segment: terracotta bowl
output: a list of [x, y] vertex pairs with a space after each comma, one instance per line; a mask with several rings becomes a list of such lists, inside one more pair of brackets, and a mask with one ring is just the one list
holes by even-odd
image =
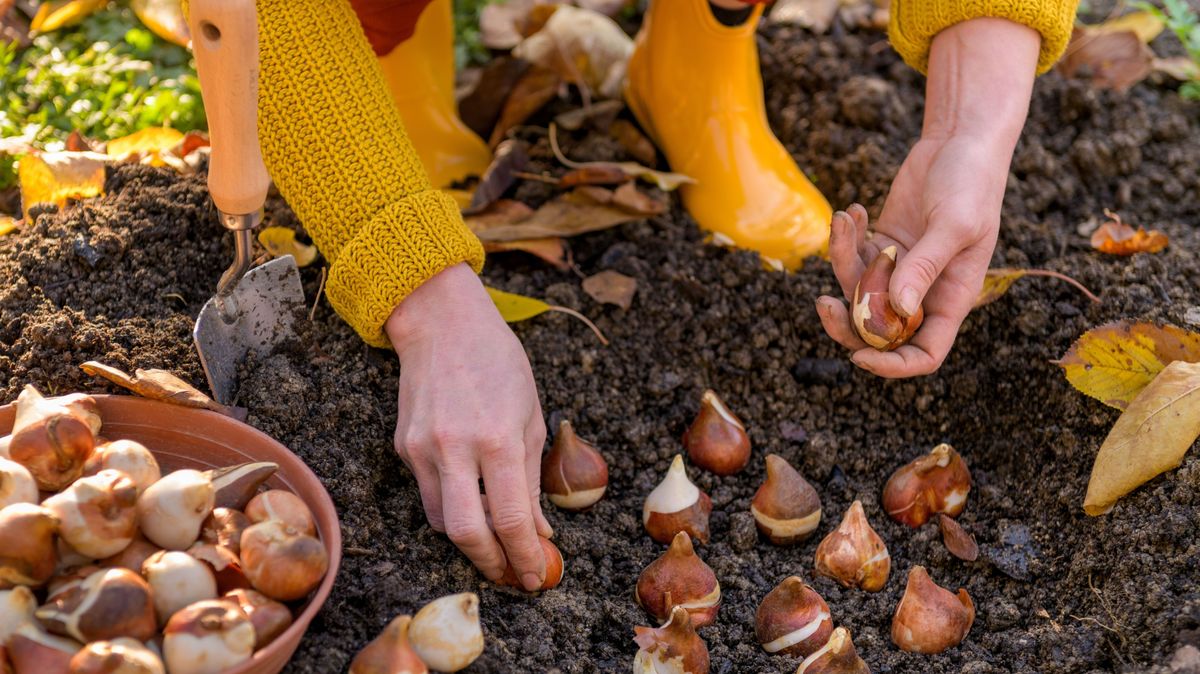
[[[151, 450], [165, 473], [182, 468], [207, 469], [254, 461], [270, 461], [279, 464], [279, 470], [267, 483], [268, 487], [286, 489], [300, 496], [314, 513], [320, 538], [329, 554], [329, 570], [317, 590], [301, 607], [292, 625], [274, 641], [240, 666], [226, 670], [221, 674], [278, 674], [294, 653], [309, 625], [330, 594], [341, 559], [341, 538], [339, 522], [333, 502], [313, 472], [285, 446], [258, 430], [223, 415], [130, 396], [95, 395], [103, 421], [101, 433], [107, 440], [128, 439], [140, 442]], [[14, 405], [0, 406], [0, 436], [10, 434], [15, 414]]]

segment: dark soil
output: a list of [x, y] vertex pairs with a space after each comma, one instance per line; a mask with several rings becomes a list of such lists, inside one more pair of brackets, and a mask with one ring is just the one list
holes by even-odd
[[[333, 595], [296, 655], [291, 672], [336, 672], [392, 618], [447, 592], [479, 592], [488, 648], [470, 672], [627, 671], [633, 655], [632, 627], [649, 621], [630, 597], [638, 572], [663, 550], [641, 531], [640, 502], [662, 475], [704, 388], [715, 388], [749, 426], [756, 458], [742, 474], [726, 478], [691, 472], [713, 499], [712, 542], [699, 550], [723, 583], [724, 602], [717, 625], [702, 630], [716, 672], [792, 672], [797, 661], [768, 656], [756, 645], [751, 622], [759, 599], [780, 579], [798, 573], [818, 588], [875, 672], [1037, 672], [1186, 671], [1187, 645], [1200, 647], [1200, 456], [1137, 490], [1105, 517], [1087, 518], [1080, 508], [1092, 459], [1118, 413], [1072, 389], [1052, 361], [1086, 329], [1121, 317], [1185, 324], [1185, 311], [1200, 303], [1200, 144], [1200, 107], [1151, 82], [1117, 95], [1051, 75], [1039, 79], [1030, 122], [1013, 164], [995, 266], [1045, 267], [1071, 274], [1103, 296], [1098, 307], [1059, 281], [1030, 278], [968, 319], [953, 353], [936, 376], [886, 382], [853, 368], [819, 326], [812, 299], [837, 287], [827, 264], [815, 261], [799, 274], [765, 273], [754, 255], [711, 248], [677, 204], [668, 215], [573, 240], [574, 257], [585, 274], [611, 268], [637, 278], [639, 291], [630, 311], [595, 304], [581, 290], [578, 276], [542, 267], [518, 254], [493, 257], [486, 274], [491, 284], [576, 308], [594, 318], [613, 343], [605, 349], [585, 327], [564, 315], [545, 315], [514, 327], [530, 353], [550, 426], [565, 416], [603, 451], [612, 468], [608, 496], [589, 512], [569, 516], [545, 504], [568, 564], [563, 585], [536, 598], [489, 586], [447, 540], [426, 526], [413, 480], [391, 449], [398, 367], [391, 353], [367, 349], [322, 300], [293, 349], [246, 368], [240, 401], [254, 424], [294, 449], [321, 476], [342, 515], [347, 556]], [[119, 367], [166, 367], [202, 386], [204, 380], [188, 333], [230, 254], [199, 176], [181, 178], [162, 170], [127, 165], [111, 174], [107, 197], [46, 216], [0, 244], [0, 400], [11, 401], [28, 381], [51, 390], [109, 390], [77, 369], [83, 360], [99, 359]], [[761, 35], [768, 104], [780, 137], [838, 207], [860, 200], [876, 213], [920, 125], [922, 79], [902, 65], [877, 32], [814, 38], [793, 28], [767, 27]], [[879, 491], [892, 470], [944, 440], [958, 447], [972, 469], [975, 485], [961, 521], [982, 545], [981, 561], [965, 564], [947, 554], [935, 527], [907, 530], [880, 514]], [[935, 657], [901, 654], [889, 641], [889, 624], [909, 567], [923, 563], [940, 585], [970, 590], [979, 616], [964, 644]], [[816, 538], [792, 548], [776, 548], [757, 537], [748, 510], [767, 452], [778, 452], [800, 468], [822, 495], [826, 515]], [[894, 557], [891, 581], [878, 595], [846, 590], [812, 574], [812, 550], [857, 497]], [[1119, 258], [1094, 253], [1080, 230], [1107, 207], [1169, 234], [1172, 245], [1162, 254]], [[579, 135], [564, 144], [576, 159], [620, 154], [604, 137]], [[272, 201], [270, 220], [298, 226], [284, 203]], [[316, 298], [320, 263], [303, 271], [310, 302]], [[532, 182], [519, 195], [545, 197]]]

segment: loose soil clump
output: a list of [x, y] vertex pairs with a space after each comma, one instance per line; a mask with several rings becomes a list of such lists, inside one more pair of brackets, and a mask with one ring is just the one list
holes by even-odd
[[[1137, 490], [1105, 517], [1087, 518], [1080, 509], [1093, 456], [1118, 412], [1073, 390], [1052, 362], [1086, 329], [1122, 317], [1186, 325], [1187, 309], [1200, 304], [1200, 144], [1200, 106], [1148, 84], [1117, 95], [1051, 74], [1038, 81], [1029, 122], [1013, 163], [994, 266], [1050, 268], [1071, 275], [1103, 296], [1094, 306], [1065, 283], [1025, 278], [1002, 299], [970, 315], [949, 358], [935, 376], [888, 382], [854, 369], [820, 327], [812, 300], [838, 288], [827, 262], [813, 261], [799, 274], [765, 272], [755, 255], [710, 247], [677, 202], [666, 215], [572, 240], [576, 263], [586, 275], [610, 268], [638, 279], [638, 292], [629, 311], [591, 302], [575, 277], [512, 254], [493, 257], [485, 274], [490, 284], [577, 309], [594, 318], [613, 343], [604, 348], [586, 328], [566, 316], [546, 315], [514, 327], [530, 354], [550, 428], [565, 417], [606, 455], [612, 476], [606, 498], [585, 514], [566, 514], [545, 503], [567, 565], [562, 585], [536, 598], [488, 584], [445, 538], [427, 527], [414, 481], [392, 450], [398, 366], [392, 353], [368, 349], [317, 295], [320, 263], [302, 271], [315, 317], [283, 353], [245, 365], [239, 403], [250, 410], [249, 422], [295, 450], [323, 480], [342, 514], [346, 558], [333, 594], [295, 656], [289, 672], [338, 672], [393, 617], [450, 592], [478, 591], [488, 648], [470, 672], [628, 672], [634, 625], [650, 623], [631, 596], [639, 572], [664, 550], [641, 530], [641, 501], [663, 475], [705, 388], [713, 388], [745, 422], [754, 444], [750, 466], [725, 479], [692, 470], [692, 478], [713, 497], [712, 542], [697, 551], [718, 574], [725, 598], [716, 625], [699, 630], [711, 650], [714, 673], [793, 672], [799, 661], [766, 655], [754, 641], [753, 618], [758, 601], [782, 578], [797, 573], [817, 588], [875, 672], [1031, 672], [1186, 671], [1200, 635], [1200, 456]], [[106, 197], [36, 217], [25, 230], [0, 240], [0, 400], [11, 402], [26, 382], [48, 391], [112, 390], [77, 368], [91, 358], [125, 369], [166, 367], [198, 385], [205, 383], [190, 341], [191, 324], [232, 254], [199, 175], [186, 177], [142, 166], [122, 166], [110, 174]], [[881, 33], [850, 33], [818, 38], [789, 27], [767, 27], [760, 33], [768, 108], [781, 139], [838, 208], [860, 200], [875, 214], [920, 127], [923, 81], [889, 50]], [[961, 522], [980, 544], [979, 561], [963, 563], [946, 551], [936, 524], [910, 531], [881, 514], [880, 491], [891, 471], [940, 442], [953, 443], [971, 467], [975, 483]], [[967, 587], [979, 610], [976, 624], [962, 645], [936, 657], [900, 653], [889, 641], [889, 624], [908, 570], [919, 563], [945, 588]], [[773, 547], [756, 533], [749, 506], [769, 451], [789, 459], [820, 492], [826, 514], [814, 538], [792, 548]], [[814, 548], [857, 498], [893, 555], [892, 579], [877, 595], [845, 589], [812, 573]], [[1118, 259], [1093, 252], [1085, 235], [1105, 207], [1170, 234], [1171, 246], [1161, 254]], [[601, 135], [562, 138], [573, 159], [620, 157], [620, 148]], [[553, 168], [543, 132], [525, 130], [541, 168]], [[269, 203], [268, 225], [300, 226], [278, 198]], [[527, 182], [517, 197], [544, 200], [547, 187]]]

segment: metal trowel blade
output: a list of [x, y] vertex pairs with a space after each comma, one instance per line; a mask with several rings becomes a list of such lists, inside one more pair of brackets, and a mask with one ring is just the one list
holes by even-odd
[[[238, 283], [228, 298], [212, 297], [200, 311], [193, 333], [194, 341], [214, 399], [224, 405], [232, 405], [237, 386], [237, 368], [249, 353], [264, 357], [270, 355], [278, 344], [296, 336], [294, 324], [306, 304], [297, 264], [293, 257], [289, 255], [274, 259], [247, 272]], [[222, 312], [222, 302], [226, 307], [232, 311]]]

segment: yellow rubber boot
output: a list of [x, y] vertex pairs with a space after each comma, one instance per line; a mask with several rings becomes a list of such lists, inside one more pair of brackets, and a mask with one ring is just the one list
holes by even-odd
[[491, 161], [491, 152], [483, 141], [458, 118], [454, 95], [454, 68], [452, 0], [434, 0], [423, 11], [416, 25], [413, 36], [379, 59], [384, 75], [407, 132], [434, 186], [442, 188], [471, 175], [481, 175]]
[[763, 8], [760, 4], [744, 24], [734, 27], [722, 26], [712, 15], [707, 0], [651, 0], [628, 67], [626, 99], [639, 121], [663, 151], [673, 171], [693, 177], [698, 183], [680, 188], [684, 204], [701, 227], [725, 236], [737, 246], [758, 251], [768, 263], [779, 263], [789, 269], [798, 268], [805, 257], [826, 252], [832, 211], [828, 201], [804, 175], [770, 129], [766, 115], [754, 31]]

